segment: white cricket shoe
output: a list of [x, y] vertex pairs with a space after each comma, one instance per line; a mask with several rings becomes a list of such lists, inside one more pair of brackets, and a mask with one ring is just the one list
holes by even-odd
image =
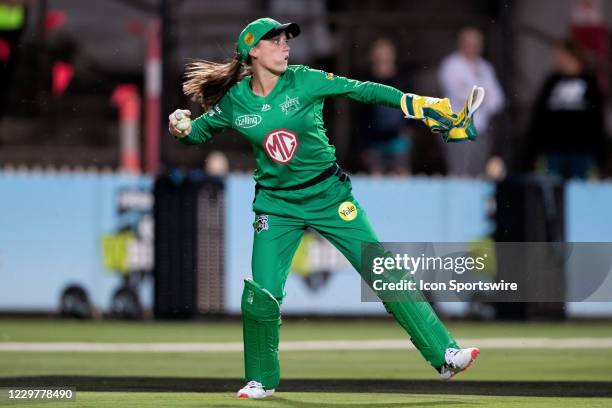
[[264, 389], [263, 385], [256, 381], [249, 381], [246, 385], [237, 392], [237, 397], [241, 398], [258, 399], [262, 399], [270, 396], [274, 394], [275, 389], [268, 390]]
[[445, 364], [441, 367], [440, 376], [443, 380], [448, 380], [456, 374], [469, 368], [477, 357], [480, 351], [477, 347], [470, 348], [460, 349], [452, 348], [448, 348], [445, 353]]

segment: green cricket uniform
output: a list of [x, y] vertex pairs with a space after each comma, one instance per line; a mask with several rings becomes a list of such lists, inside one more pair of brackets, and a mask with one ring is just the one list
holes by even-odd
[[268, 96], [262, 97], [254, 94], [250, 88], [251, 75], [245, 78], [229, 90], [216, 106], [193, 122], [193, 132], [181, 141], [188, 143], [202, 143], [221, 129], [232, 128], [244, 135], [252, 145], [257, 165], [254, 181], [265, 187], [287, 187], [297, 185], [312, 179], [335, 162], [335, 148], [329, 143], [322, 117], [323, 104], [326, 97], [343, 96], [361, 102], [399, 108], [403, 93], [394, 88], [378, 84], [353, 80], [297, 65], [288, 67]]
[[[325, 98], [341, 96], [360, 102], [399, 108], [403, 92], [389, 86], [349, 79], [299, 65], [292, 65], [282, 74], [272, 91], [265, 97], [255, 95], [250, 88], [250, 75], [233, 86], [217, 105], [193, 121], [191, 134], [179, 140], [187, 144], [203, 143], [224, 128], [232, 128], [244, 135], [252, 145], [257, 165], [254, 177], [259, 187], [252, 207], [255, 213], [252, 264], [253, 281], [247, 280], [242, 300], [246, 380], [257, 380], [270, 390], [278, 385], [280, 374], [277, 354], [281, 304], [284, 296], [284, 287], [294, 254], [307, 227], [313, 228], [339, 249], [357, 270], [361, 269], [361, 244], [378, 241], [364, 211], [352, 194], [350, 178], [335, 168], [335, 149], [329, 142], [324, 125], [322, 111]], [[423, 297], [413, 302], [383, 302], [386, 308], [408, 332], [415, 345], [434, 368], [439, 369], [444, 363], [444, 353], [447, 347], [459, 347]], [[305, 187], [299, 186], [318, 178], [322, 180]]]

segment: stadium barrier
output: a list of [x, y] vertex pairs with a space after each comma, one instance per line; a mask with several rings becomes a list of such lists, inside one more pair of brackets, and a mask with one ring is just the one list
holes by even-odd
[[[150, 177], [83, 169], [26, 168], [12, 165], [0, 171], [0, 312], [58, 312], [63, 294], [73, 285], [83, 289], [92, 313], [112, 313], [126, 317], [137, 317], [152, 311], [154, 305], [152, 196], [154, 182]], [[190, 215], [180, 222], [191, 223], [191, 234], [170, 235], [171, 228], [177, 227], [171, 211], [163, 217], [160, 212], [156, 229], [160, 240], [156, 245], [174, 245], [170, 256], [159, 250], [155, 256], [160, 275], [165, 261], [165, 274], [170, 279], [181, 254], [191, 257], [189, 273], [202, 271], [191, 280], [199, 284], [189, 303], [189, 314], [239, 313], [242, 279], [250, 274], [253, 217], [251, 209], [254, 186], [251, 176], [233, 174], [212, 187], [192, 191]], [[490, 217], [495, 185], [486, 181], [440, 178], [374, 178], [354, 176], [353, 189], [381, 240], [401, 242], [470, 242], [490, 235], [494, 230], [494, 222]], [[286, 286], [287, 297], [283, 306], [286, 314], [383, 314], [382, 308], [377, 303], [360, 303], [359, 277], [329, 245], [310, 231], [299, 250]], [[572, 242], [609, 242], [612, 219], [607, 203], [612, 200], [612, 183], [572, 181], [565, 186], [565, 240]], [[567, 316], [612, 316], [612, 303], [566, 303]], [[566, 286], [570, 293], [580, 286], [580, 271], [568, 271]], [[159, 315], [174, 313], [169, 291], [166, 295], [167, 307], [158, 309]], [[447, 312], [461, 315], [466, 309], [458, 302]], [[179, 250], [179, 244], [189, 236], [199, 240]], [[164, 199], [169, 206], [174, 196], [167, 190]], [[78, 306], [79, 292], [72, 291], [72, 299]], [[205, 176], [200, 175], [200, 181], [189, 181], [195, 185], [205, 182]]]

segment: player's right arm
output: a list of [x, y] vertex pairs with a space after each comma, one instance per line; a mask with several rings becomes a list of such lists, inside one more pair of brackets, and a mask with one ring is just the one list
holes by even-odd
[[178, 140], [182, 143], [190, 145], [203, 143], [209, 140], [216, 134], [227, 128], [231, 128], [231, 107], [226, 96], [210, 109], [194, 120], [191, 120], [191, 111], [178, 109], [169, 116], [169, 132]]

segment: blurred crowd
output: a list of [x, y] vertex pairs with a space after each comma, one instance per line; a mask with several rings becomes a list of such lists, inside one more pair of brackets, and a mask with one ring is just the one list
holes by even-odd
[[[593, 56], [593, 48], [588, 38], [567, 28], [567, 38], [547, 38], [551, 54], [538, 61], [522, 61], [526, 66], [535, 64], [551, 66], [550, 72], [539, 86], [537, 96], [530, 104], [529, 120], [519, 126], [514, 123], [516, 90], [508, 88], [509, 84], [520, 87], [520, 81], [504, 82], [496, 70], [500, 68], [498, 59], [496, 66], [487, 57], [491, 50], [481, 24], [453, 29], [456, 35], [454, 50], [426, 66], [406, 70], [398, 60], [398, 49], [406, 49], [405, 38], [391, 35], [375, 35], [376, 28], [372, 27], [371, 41], [363, 57], [367, 59], [367, 70], [338, 65], [333, 56], [344, 46], [336, 30], [338, 20], [328, 19], [331, 14], [347, 12], [351, 6], [348, 2], [282, 0], [270, 0], [259, 4], [261, 13], [273, 15], [295, 15], [298, 22], [303, 20], [305, 36], [292, 47], [292, 63], [304, 63], [358, 79], [373, 81], [393, 86], [407, 92], [413, 92], [423, 70], [435, 79], [437, 92], [428, 96], [448, 97], [454, 110], [459, 112], [473, 84], [486, 89], [486, 98], [475, 119], [480, 138], [474, 143], [446, 144], [437, 138], [422, 138], [423, 128], [404, 119], [400, 111], [378, 106], [351, 106], [350, 144], [338, 146], [339, 151], [357, 145], [359, 153], [347, 167], [354, 171], [380, 175], [406, 176], [423, 173], [476, 178], [500, 179], [513, 172], [537, 172], [565, 178], [609, 177], [609, 146], [605, 122], [608, 65], [611, 54]], [[17, 98], [14, 87], [19, 85], [14, 76], [23, 62], [23, 34], [30, 16], [29, 6], [43, 4], [36, 0], [0, 0], [0, 129], [7, 110]], [[76, 86], [70, 81], [73, 77], [85, 82], [75, 66], [65, 58], [61, 64], [54, 64], [46, 86], [52, 87], [54, 95]], [[48, 33], [58, 24], [50, 10], [38, 26]], [[80, 44], [73, 37], [68, 53], [73, 56], [79, 48], [87, 48], [89, 44]], [[89, 72], [88, 81], [103, 70]], [[339, 114], [332, 120], [349, 120]], [[134, 81], [142, 88], [143, 78]], [[328, 129], [333, 141], [334, 127]], [[230, 171], [235, 160], [229, 160]], [[208, 57], [202, 54], [189, 57]], [[423, 169], [422, 162], [430, 163]]]
[[[529, 125], [520, 147], [516, 166], [519, 171], [534, 171], [563, 179], [580, 178], [584, 179], [596, 175], [603, 176], [609, 153], [604, 117], [604, 101], [602, 90], [582, 48], [573, 38], [556, 40], [550, 51], [552, 69], [543, 82], [531, 109]], [[506, 98], [493, 66], [483, 57], [484, 39], [482, 32], [477, 27], [464, 27], [457, 32], [457, 49], [442, 60], [436, 73], [441, 97], [448, 97], [455, 113], [461, 109], [473, 85], [482, 86], [486, 91], [486, 99], [474, 118], [480, 136], [476, 143], [447, 144], [440, 142], [444, 164], [441, 170], [450, 176], [502, 179], [507, 173], [507, 163], [491, 128], [492, 121], [506, 109]], [[414, 130], [397, 111], [383, 107], [373, 106], [359, 109], [357, 124], [363, 148], [363, 166], [373, 175], [390, 174], [402, 176], [411, 174], [410, 162]], [[363, 78], [404, 89], [410, 89], [410, 82], [400, 75], [396, 60], [397, 48], [389, 38], [379, 38], [372, 42], [370, 49], [370, 73]]]

